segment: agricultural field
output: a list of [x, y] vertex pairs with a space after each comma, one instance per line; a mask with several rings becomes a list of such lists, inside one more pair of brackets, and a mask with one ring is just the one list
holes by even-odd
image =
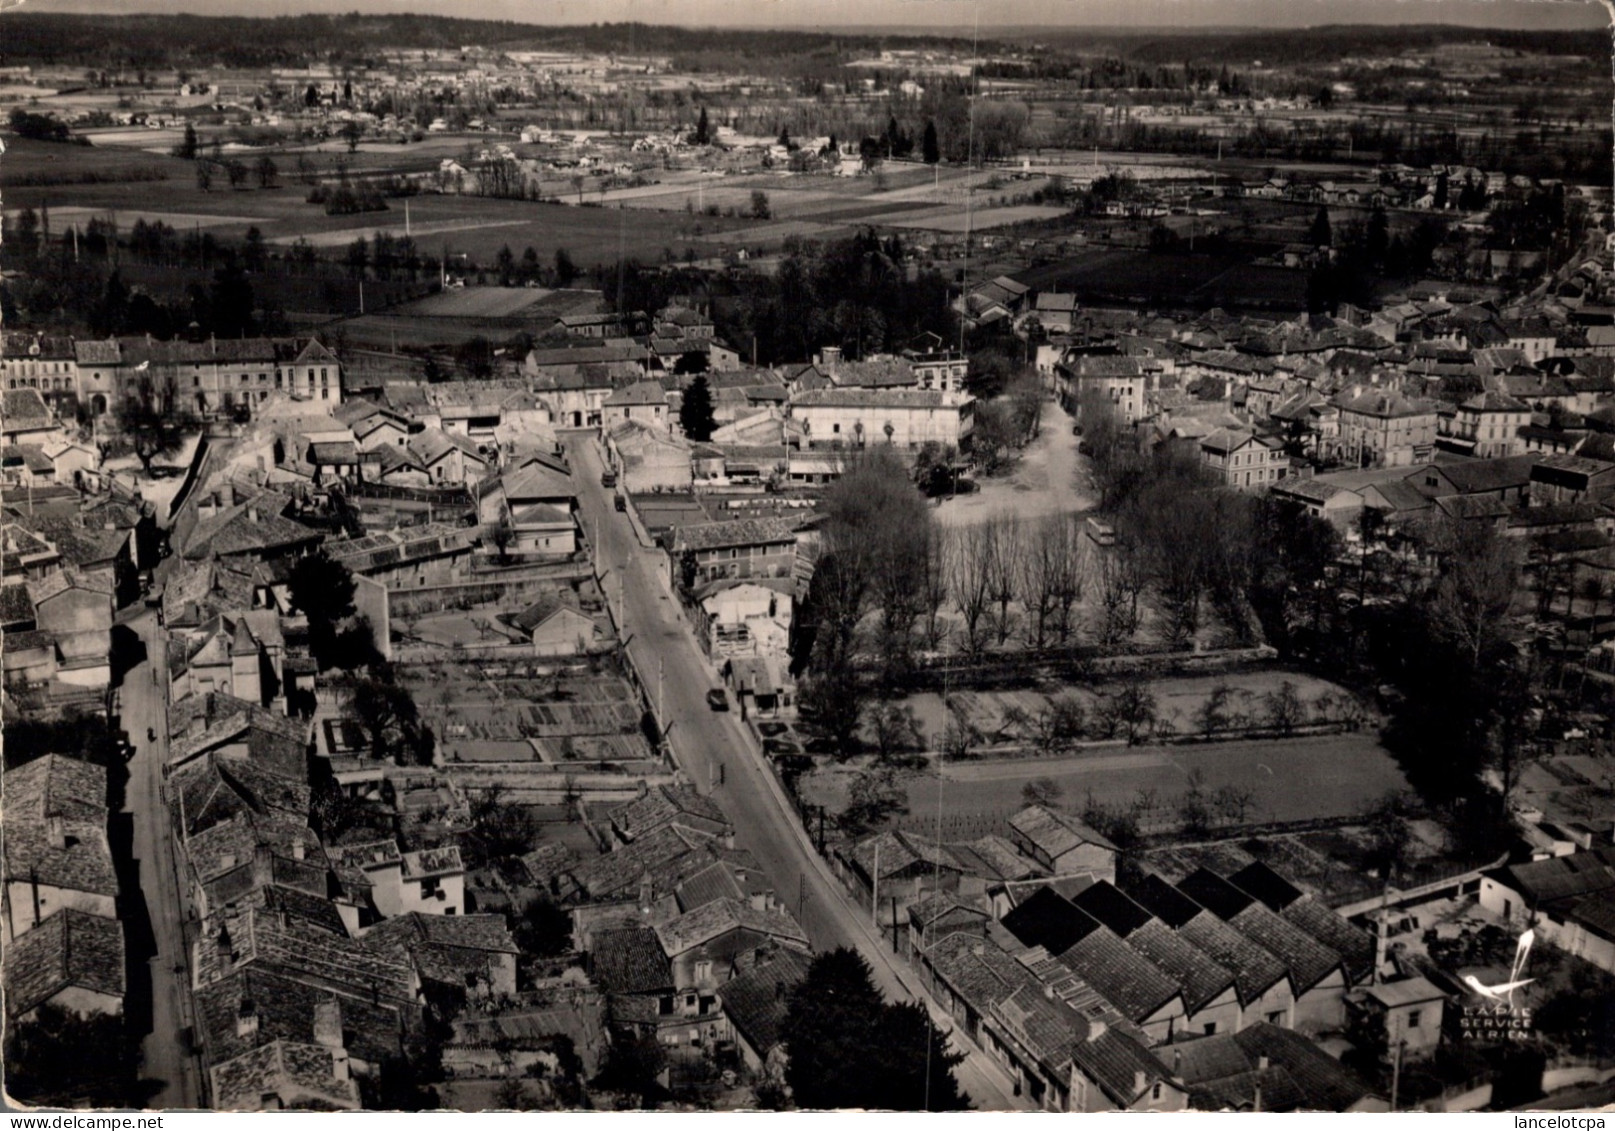
[[154, 154], [135, 149], [113, 148], [109, 149], [46, 142], [8, 136], [4, 159], [0, 163], [0, 189], [6, 190], [7, 208], [49, 202], [37, 190], [60, 185], [100, 181], [103, 190], [132, 186], [149, 201], [152, 181], [160, 177], [190, 185], [195, 184], [191, 163], [162, 154]]
[[[286, 247], [303, 238], [328, 253], [376, 232], [405, 235], [405, 201], [394, 199], [385, 212], [331, 217], [306, 199], [308, 187], [296, 182], [292, 156], [279, 153], [277, 186], [263, 189], [253, 176], [240, 189], [231, 189], [219, 176], [209, 192], [197, 187], [192, 162], [135, 150], [16, 142], [17, 161], [8, 149], [0, 177], [7, 210], [49, 207], [56, 228], [65, 224], [56, 217], [115, 214], [121, 230], [143, 217], [190, 228], [202, 227], [222, 238], [241, 238], [249, 226], [257, 226], [268, 244]], [[612, 262], [620, 255], [654, 261], [701, 245], [693, 230], [737, 234], [759, 223], [745, 218], [683, 217], [671, 224], [666, 215], [637, 209], [585, 207], [480, 198], [468, 195], [421, 194], [408, 200], [408, 229], [426, 251], [469, 254], [477, 263], [491, 263], [506, 244], [519, 254], [530, 245], [546, 263], [563, 247], [580, 267]], [[88, 167], [108, 179], [151, 167], [167, 176], [163, 181], [49, 184], [27, 183], [70, 168], [76, 178]]]
[[950, 209], [934, 214], [915, 217], [883, 220], [885, 224], [895, 227], [959, 233], [1005, 226], [1021, 223], [1054, 219], [1067, 214], [1071, 210], [1060, 206], [1032, 205], [968, 209]]
[[495, 318], [515, 316], [537, 306], [555, 292], [541, 289], [525, 289], [484, 286], [447, 291], [397, 307], [392, 313], [414, 317]]

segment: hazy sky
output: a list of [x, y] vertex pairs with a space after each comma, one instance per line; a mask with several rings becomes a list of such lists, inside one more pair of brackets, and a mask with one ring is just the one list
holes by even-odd
[[1608, 8], [1597, 0], [436, 0], [40, 0], [24, 0], [28, 10], [101, 13], [176, 12], [245, 15], [281, 15], [308, 12], [411, 12], [553, 24], [633, 21], [694, 26], [851, 28], [866, 27], [924, 30], [969, 28], [978, 20], [984, 32], [993, 27], [1072, 26], [1161, 29], [1215, 26], [1300, 27], [1321, 24], [1447, 23], [1506, 28], [1608, 28]]

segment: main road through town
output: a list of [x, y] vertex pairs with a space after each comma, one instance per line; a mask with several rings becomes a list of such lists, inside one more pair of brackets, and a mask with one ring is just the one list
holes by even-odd
[[133, 850], [142, 895], [155, 939], [155, 953], [150, 960], [152, 996], [152, 1030], [141, 1040], [142, 1076], [165, 1085], [150, 1101], [153, 1108], [184, 1109], [199, 1107], [197, 1066], [181, 1035], [191, 1024], [183, 923], [184, 906], [176, 877], [172, 833], [162, 787], [162, 769], [166, 761], [168, 737], [166, 683], [155, 675], [166, 671], [165, 643], [155, 615], [148, 612], [129, 623], [146, 645], [146, 659], [126, 672], [120, 691], [121, 724], [136, 749], [130, 761], [125, 807], [133, 817]]
[[[779, 898], [798, 920], [816, 950], [850, 947], [866, 958], [878, 986], [891, 1001], [921, 1001], [944, 1030], [953, 1029], [951, 1018], [926, 994], [916, 972], [892, 952], [891, 940], [878, 937], [867, 913], [850, 900], [812, 844], [754, 741], [734, 712], [712, 711], [704, 695], [720, 683], [672, 594], [666, 554], [641, 544], [627, 516], [615, 511], [611, 491], [601, 485], [603, 461], [591, 433], [573, 432], [566, 438], [585, 534], [592, 541], [602, 582], [615, 614], [619, 606], [630, 655], [659, 711], [677, 765], [702, 793], [709, 793], [734, 826], [737, 844], [753, 854], [773, 882]], [[1029, 1105], [1014, 1093], [1009, 1075], [960, 1034], [951, 1043], [968, 1056], [954, 1073], [978, 1110], [1015, 1110]]]

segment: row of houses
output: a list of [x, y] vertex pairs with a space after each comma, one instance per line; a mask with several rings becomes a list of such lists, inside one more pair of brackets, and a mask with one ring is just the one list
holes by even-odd
[[337, 404], [342, 400], [342, 366], [336, 355], [316, 339], [268, 338], [159, 341], [149, 336], [80, 340], [65, 336], [7, 331], [0, 349], [0, 379], [5, 391], [34, 390], [61, 415], [70, 418], [81, 410], [93, 418], [107, 414], [127, 397], [137, 381], [149, 379], [156, 391], [171, 390], [187, 407], [204, 416], [233, 415], [265, 402], [273, 392], [295, 399]]
[[[1385, 1110], [1387, 1101], [1315, 1043], [1310, 1035], [1341, 1029], [1360, 1004], [1384, 995], [1374, 938], [1265, 866], [1255, 863], [1227, 876], [1202, 868], [1171, 882], [1159, 875], [1134, 875], [1118, 883], [1116, 847], [1078, 819], [1034, 804], [1009, 817], [1003, 830], [966, 842], [940, 842], [911, 831], [887, 831], [837, 854], [836, 866], [951, 1015], [960, 1035], [995, 1059], [1040, 1109], [1051, 1111], [1250, 1109]], [[1427, 1053], [1441, 1029], [1441, 995], [1419, 992], [1414, 1028], [1433, 1035], [1411, 1055]]]

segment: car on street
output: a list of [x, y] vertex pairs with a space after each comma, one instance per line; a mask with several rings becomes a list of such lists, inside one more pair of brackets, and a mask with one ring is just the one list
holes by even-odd
[[621, 512], [626, 512], [626, 498], [619, 494], [614, 496], [614, 506], [616, 511]]
[[604, 470], [601, 475], [601, 486], [607, 488], [615, 488], [617, 481], [616, 473], [610, 470]]
[[715, 711], [726, 711], [730, 708], [726, 691], [722, 688], [713, 688], [706, 693], [706, 699], [710, 708]]

